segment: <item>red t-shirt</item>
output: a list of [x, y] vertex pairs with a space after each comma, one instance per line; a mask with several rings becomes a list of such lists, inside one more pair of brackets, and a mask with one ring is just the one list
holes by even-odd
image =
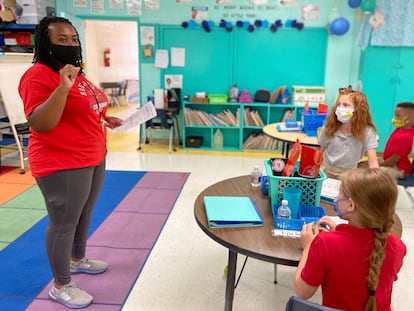
[[[369, 258], [372, 251], [374, 234], [373, 230], [362, 229], [346, 224], [337, 225], [335, 232], [322, 232], [317, 235], [311, 244], [307, 261], [301, 273], [302, 279], [311, 286], [321, 286], [324, 306], [353, 311], [363, 311], [368, 297], [368, 290], [367, 279], [369, 267]], [[387, 237], [386, 254], [380, 273], [378, 286], [376, 291], [377, 311], [390, 311], [393, 282], [397, 280], [397, 274], [401, 268], [406, 251], [406, 245], [398, 238], [391, 234]]]
[[[29, 141], [28, 153], [29, 163], [33, 176], [42, 177], [61, 170], [87, 167], [97, 165], [102, 162], [106, 155], [106, 130], [101, 121], [105, 119], [108, 102], [106, 95], [80, 73], [76, 79], [74, 84], [68, 95], [66, 104], [61, 118], [56, 127], [46, 132], [37, 132], [32, 129]], [[45, 102], [50, 95], [60, 83], [60, 78], [59, 74], [43, 64], [36, 63], [23, 74], [18, 89], [24, 104], [25, 115], [30, 115], [36, 107]]]
[[414, 134], [414, 128], [404, 129], [398, 128], [393, 131], [388, 139], [384, 150], [383, 157], [384, 160], [388, 159], [394, 153], [400, 157], [400, 159], [397, 164], [398, 169], [405, 172], [406, 176], [410, 174], [412, 164], [409, 159], [408, 156], [411, 152], [413, 144]]

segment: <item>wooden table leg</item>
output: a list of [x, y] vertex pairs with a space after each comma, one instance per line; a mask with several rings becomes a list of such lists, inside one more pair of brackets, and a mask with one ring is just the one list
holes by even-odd
[[234, 290], [236, 270], [237, 260], [237, 253], [229, 249], [228, 262], [227, 282], [226, 283], [225, 303], [225, 307], [224, 310], [227, 311], [232, 311], [234, 294]]

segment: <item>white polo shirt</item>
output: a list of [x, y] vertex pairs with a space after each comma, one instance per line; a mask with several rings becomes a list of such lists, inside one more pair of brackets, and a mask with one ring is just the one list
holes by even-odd
[[323, 162], [331, 166], [347, 169], [351, 169], [357, 167], [358, 163], [368, 149], [376, 149], [378, 145], [376, 133], [373, 128], [369, 127], [366, 128], [364, 140], [362, 142], [352, 135], [349, 137], [344, 136], [339, 130], [335, 132], [333, 138], [327, 138], [323, 127], [317, 143], [321, 146], [327, 147], [323, 155]]

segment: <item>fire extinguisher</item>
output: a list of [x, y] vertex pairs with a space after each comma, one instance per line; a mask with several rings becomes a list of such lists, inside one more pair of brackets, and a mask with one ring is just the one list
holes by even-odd
[[111, 52], [110, 48], [106, 48], [104, 51], [104, 63], [105, 67], [110, 67], [110, 56]]

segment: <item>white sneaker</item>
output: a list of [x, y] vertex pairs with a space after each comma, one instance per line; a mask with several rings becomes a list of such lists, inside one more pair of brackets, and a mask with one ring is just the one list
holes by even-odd
[[106, 271], [108, 267], [108, 263], [107, 263], [103, 261], [91, 259], [84, 257], [84, 258], [77, 262], [73, 261], [70, 262], [70, 272], [73, 273], [78, 273], [97, 274], [102, 273]]
[[79, 289], [73, 282], [69, 282], [71, 283], [65, 285], [60, 289], [58, 289], [53, 286], [49, 293], [49, 297], [53, 300], [73, 309], [84, 308], [88, 306], [93, 302], [93, 298], [90, 294], [83, 290]]

